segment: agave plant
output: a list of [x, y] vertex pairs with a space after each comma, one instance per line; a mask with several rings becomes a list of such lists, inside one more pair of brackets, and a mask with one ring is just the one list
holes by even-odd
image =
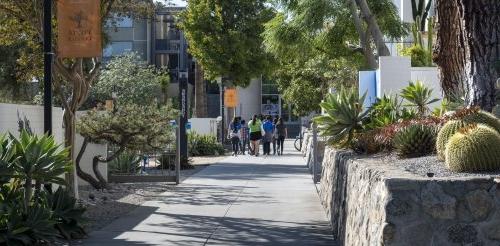
[[15, 155], [15, 149], [12, 141], [4, 136], [0, 136], [0, 185], [8, 183], [13, 176], [15, 171], [12, 164], [15, 158], [14, 153]]
[[110, 173], [125, 174], [136, 174], [141, 169], [141, 165], [142, 157], [132, 152], [127, 151], [122, 153], [113, 160], [111, 161], [109, 165]]
[[431, 95], [433, 90], [427, 87], [420, 81], [416, 81], [416, 83], [410, 82], [408, 86], [402, 89], [400, 96], [407, 100], [410, 103], [406, 105], [416, 108], [419, 116], [424, 116], [429, 110], [428, 104], [429, 105], [440, 100], [436, 98], [431, 99]]
[[68, 157], [68, 149], [63, 148], [55, 142], [54, 138], [46, 135], [39, 137], [35, 135], [30, 135], [24, 130], [18, 139], [11, 135], [10, 137], [15, 148], [15, 160], [11, 163], [15, 172], [13, 177], [24, 181], [24, 190], [25, 194], [24, 199], [24, 205], [27, 209], [32, 196], [32, 186], [35, 181], [39, 186], [43, 183], [53, 183], [62, 185], [66, 184], [64, 179], [59, 176], [71, 170], [71, 162]]
[[77, 238], [81, 238], [86, 235], [86, 233], [80, 223], [83, 221], [83, 214], [86, 209], [78, 205], [77, 204], [77, 200], [71, 196], [68, 190], [59, 187], [56, 192], [48, 191], [46, 197], [46, 201], [47, 205], [52, 211], [52, 220], [56, 221], [55, 227], [64, 238], [68, 239]]
[[339, 92], [335, 94], [329, 94], [320, 105], [322, 107], [326, 114], [314, 118], [314, 120], [317, 124], [321, 135], [327, 137], [330, 144], [342, 147], [346, 147], [351, 145], [355, 133], [360, 132], [363, 128], [363, 120], [368, 113], [368, 111], [364, 111], [362, 106], [366, 96], [366, 93], [360, 97], [357, 91], [358, 90], [341, 88]]

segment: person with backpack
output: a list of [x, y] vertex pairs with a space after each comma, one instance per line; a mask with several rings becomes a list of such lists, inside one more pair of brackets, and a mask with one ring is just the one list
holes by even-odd
[[273, 134], [273, 125], [271, 116], [267, 116], [265, 121], [263, 123], [262, 127], [264, 131], [263, 141], [264, 147], [264, 155], [270, 155], [270, 151]]
[[275, 127], [275, 129], [277, 137], [278, 155], [283, 155], [284, 143], [285, 138], [287, 138], [287, 128], [283, 121], [284, 120], [280, 117]]
[[261, 121], [257, 118], [257, 115], [254, 115], [251, 121], [248, 122], [248, 126], [250, 134], [250, 140], [252, 152], [251, 154], [256, 155], [254, 156], [259, 156], [260, 141], [262, 137], [262, 130], [261, 132], [262, 125]]
[[239, 150], [240, 138], [240, 132], [241, 126], [237, 118], [235, 117], [234, 117], [230, 125], [229, 130], [229, 136], [231, 140], [233, 155], [233, 156], [237, 156]]
[[[249, 130], [245, 120], [241, 120], [240, 126], [241, 124], [240, 137], [240, 150], [243, 155], [245, 155], [246, 150], [246, 146], [249, 145]], [[250, 149], [249, 147], [249, 151], [250, 153]]]

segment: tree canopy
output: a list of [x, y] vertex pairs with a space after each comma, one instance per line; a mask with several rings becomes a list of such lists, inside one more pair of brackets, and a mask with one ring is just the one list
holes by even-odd
[[[362, 14], [356, 1], [328, 0], [277, 0], [274, 4], [279, 13], [265, 25], [265, 30], [263, 34], [265, 47], [268, 52], [272, 54], [279, 64], [273, 75], [278, 84], [285, 101], [295, 105], [294, 113], [303, 115], [315, 110], [319, 110], [319, 104], [330, 87], [340, 88], [341, 85], [350, 86], [356, 86], [357, 70], [362, 69], [374, 69], [376, 65], [376, 54], [371, 47], [375, 46], [375, 40], [369, 34], [368, 21], [361, 22]], [[395, 39], [407, 35], [407, 27], [401, 23], [397, 15], [396, 8], [389, 0], [372, 0], [367, 2], [369, 8], [374, 15], [381, 32], [388, 38]], [[361, 36], [366, 37], [367, 44], [362, 41]]]
[[98, 101], [103, 102], [112, 98], [115, 93], [117, 103], [124, 104], [151, 105], [155, 101], [160, 102], [163, 96], [162, 89], [168, 87], [170, 77], [166, 70], [156, 68], [155, 66], [149, 65], [145, 62], [141, 62], [137, 54], [133, 53], [129, 53], [114, 58], [103, 68], [96, 84], [92, 89], [91, 93], [93, 98]]
[[264, 73], [269, 66], [270, 56], [263, 50], [261, 33], [264, 29], [264, 24], [274, 16], [273, 11], [266, 5], [264, 0], [190, 0], [186, 10], [180, 14], [180, 28], [184, 31], [189, 44], [189, 51], [203, 67], [205, 78], [214, 79], [219, 76], [227, 78], [235, 85], [246, 87], [252, 78], [259, 76]]

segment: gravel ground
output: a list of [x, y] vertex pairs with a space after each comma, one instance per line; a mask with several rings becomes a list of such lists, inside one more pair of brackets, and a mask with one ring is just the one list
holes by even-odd
[[[112, 184], [112, 190], [96, 190], [89, 186], [84, 186], [80, 187], [80, 193], [81, 203], [88, 208], [85, 214], [87, 221], [85, 228], [87, 233], [102, 228], [116, 219], [125, 215], [142, 204], [147, 201], [156, 199], [162, 193], [173, 188], [174, 184], [162, 182], [149, 182], [147, 183], [132, 183]], [[224, 156], [219, 156], [215, 157], [192, 157], [192, 163], [196, 168], [181, 171], [181, 181], [200, 171], [210, 164], [217, 163], [226, 157]]]
[[469, 173], [461, 173], [453, 172], [447, 169], [444, 162], [438, 160], [437, 156], [435, 155], [420, 157], [416, 158], [402, 159], [393, 154], [383, 156], [377, 157], [382, 159], [384, 163], [402, 168], [404, 170], [414, 174], [427, 177], [427, 173], [433, 173], [435, 177], [457, 177], [492, 176], [500, 176], [500, 172], [491, 172]]

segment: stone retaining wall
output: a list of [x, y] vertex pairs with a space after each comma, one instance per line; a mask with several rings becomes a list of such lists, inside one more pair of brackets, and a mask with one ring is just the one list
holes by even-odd
[[436, 245], [500, 245], [500, 193], [497, 182], [491, 176], [436, 178], [422, 177], [383, 163], [380, 159], [355, 157], [351, 152], [327, 148], [324, 155], [321, 181], [319, 189], [322, 202], [332, 223], [334, 233], [341, 245], [399, 245], [403, 246]]

